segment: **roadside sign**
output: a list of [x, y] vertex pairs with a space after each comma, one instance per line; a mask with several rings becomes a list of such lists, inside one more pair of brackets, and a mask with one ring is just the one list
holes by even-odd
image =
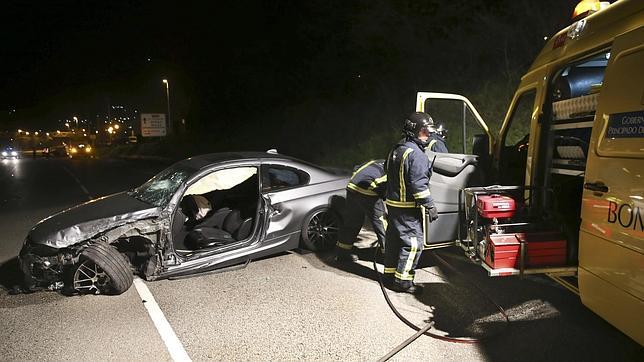
[[159, 137], [166, 136], [166, 115], [162, 113], [141, 113], [141, 133], [142, 137]]

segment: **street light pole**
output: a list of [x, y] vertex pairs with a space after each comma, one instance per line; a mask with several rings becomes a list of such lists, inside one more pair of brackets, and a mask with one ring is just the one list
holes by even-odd
[[170, 114], [170, 104], [169, 87], [169, 83], [167, 79], [163, 79], [163, 83], [165, 84], [166, 88], [167, 111], [167, 113], [168, 134], [172, 134], [172, 126]]

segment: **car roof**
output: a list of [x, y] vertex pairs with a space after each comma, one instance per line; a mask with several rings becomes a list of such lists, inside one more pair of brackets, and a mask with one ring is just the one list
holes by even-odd
[[299, 159], [281, 154], [265, 152], [223, 152], [221, 153], [213, 153], [195, 156], [191, 157], [180, 162], [190, 167], [199, 169], [214, 163], [218, 163], [259, 160], [264, 161], [268, 160], [277, 161], [288, 161], [313, 167], [319, 170], [323, 170], [321, 167]]

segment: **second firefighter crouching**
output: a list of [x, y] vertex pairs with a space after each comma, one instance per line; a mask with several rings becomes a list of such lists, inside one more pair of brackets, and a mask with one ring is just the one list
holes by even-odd
[[433, 121], [428, 114], [421, 112], [415, 112], [406, 119], [403, 126], [404, 139], [394, 146], [388, 157], [386, 166], [388, 180], [386, 192], [386, 200], [389, 224], [386, 233], [385, 255], [384, 262], [384, 274], [385, 284], [396, 292], [419, 293], [423, 290], [413, 283], [416, 267], [423, 249], [424, 244], [423, 207], [432, 222], [439, 217], [430, 194], [429, 185], [431, 174], [431, 163], [424, 152], [429, 143]]
[[383, 200], [385, 195], [387, 176], [384, 170], [384, 160], [373, 160], [356, 167], [347, 188], [346, 208], [336, 247], [337, 261], [354, 261], [359, 258], [352, 251], [353, 245], [364, 223], [365, 215], [369, 219], [380, 245], [384, 245], [386, 224]]

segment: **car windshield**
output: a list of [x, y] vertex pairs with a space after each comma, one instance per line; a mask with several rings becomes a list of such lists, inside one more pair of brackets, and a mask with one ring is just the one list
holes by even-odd
[[129, 195], [144, 202], [160, 207], [165, 207], [184, 181], [197, 170], [185, 165], [176, 164], [164, 170], [142, 185], [130, 192]]

